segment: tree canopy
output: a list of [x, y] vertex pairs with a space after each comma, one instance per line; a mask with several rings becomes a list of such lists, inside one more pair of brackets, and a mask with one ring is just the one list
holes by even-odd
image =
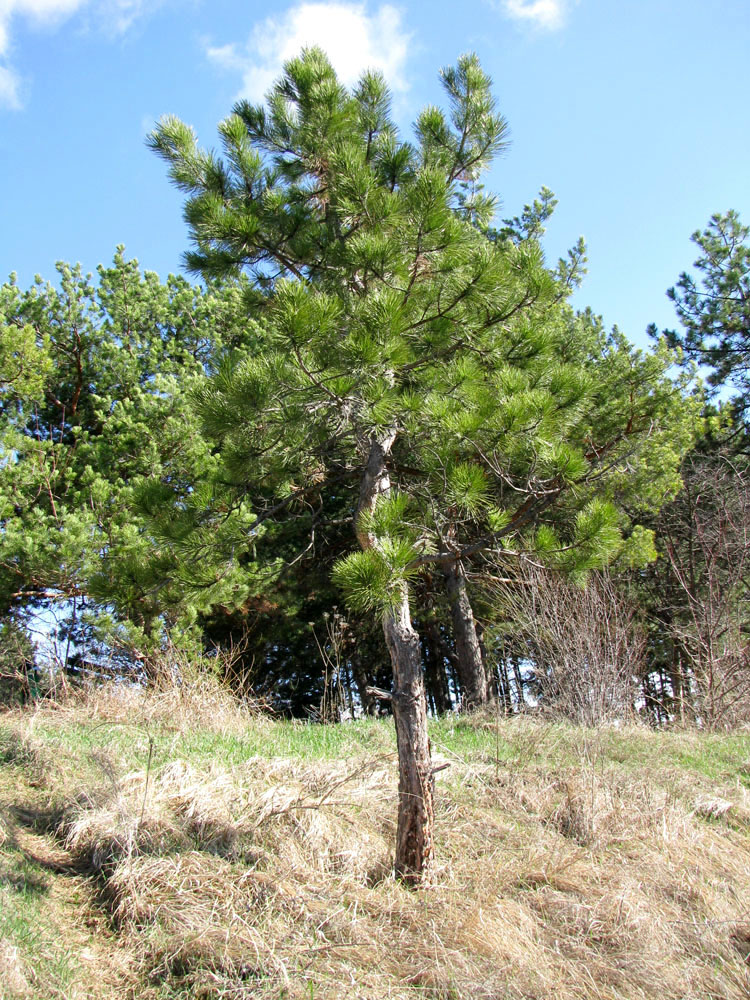
[[114, 612], [140, 646], [164, 632], [164, 616], [173, 617], [184, 589], [172, 551], [156, 542], [138, 508], [138, 497], [155, 482], [169, 483], [172, 491], [192, 491], [215, 463], [193, 407], [186, 404], [191, 389], [227, 350], [240, 343], [246, 334], [237, 321], [241, 292], [237, 286], [205, 292], [176, 277], [162, 283], [154, 273], [141, 274], [135, 261], [127, 261], [119, 249], [111, 267], [100, 267], [97, 281], [68, 265], [59, 265], [59, 288], [39, 280], [26, 292], [13, 281], [0, 288], [0, 320], [3, 330], [22, 334], [2, 358], [3, 371], [8, 373], [2, 399], [0, 509], [0, 566], [0, 599], [4, 612], [83, 601], [101, 625]]

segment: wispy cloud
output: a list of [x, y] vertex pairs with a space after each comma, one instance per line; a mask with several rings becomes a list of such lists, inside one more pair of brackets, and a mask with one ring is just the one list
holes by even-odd
[[0, 105], [13, 110], [18, 110], [22, 107], [21, 92], [21, 78], [9, 58], [12, 48], [12, 28], [15, 21], [21, 18], [31, 22], [35, 26], [54, 26], [70, 16], [86, 4], [89, 0], [0, 0]]
[[532, 26], [549, 30], [557, 30], [563, 26], [568, 6], [567, 0], [502, 0], [502, 9], [509, 17]]
[[21, 76], [11, 60], [13, 45], [13, 29], [18, 21], [23, 20], [36, 29], [55, 29], [74, 15], [86, 9], [96, 14], [97, 21], [108, 32], [119, 34], [127, 30], [137, 18], [156, 9], [161, 0], [0, 0], [0, 105], [15, 110], [21, 109]]
[[301, 2], [278, 16], [272, 16], [255, 25], [245, 46], [241, 48], [233, 44], [220, 47], [207, 47], [207, 55], [218, 64], [243, 76], [240, 95], [259, 102], [279, 75], [285, 62], [297, 55], [304, 46], [318, 46], [325, 50], [342, 82], [349, 86], [355, 84], [365, 69], [374, 69], [382, 72], [394, 92], [405, 91], [408, 87], [405, 67], [411, 35], [403, 28], [401, 10], [386, 3], [370, 15], [364, 3], [331, 2]]
[[162, 4], [157, 0], [101, 0], [97, 5], [99, 9], [97, 13], [100, 21], [107, 31], [117, 34], [121, 34], [127, 31], [135, 21], [144, 16], [155, 11]]
[[12, 110], [16, 110], [20, 109], [21, 105], [19, 90], [19, 82], [17, 77], [11, 69], [1, 64], [0, 65], [0, 107], [4, 106]]
[[11, 26], [14, 19], [21, 17], [31, 21], [37, 26], [54, 26], [87, 4], [88, 0], [0, 0], [0, 56], [7, 56], [11, 41]]

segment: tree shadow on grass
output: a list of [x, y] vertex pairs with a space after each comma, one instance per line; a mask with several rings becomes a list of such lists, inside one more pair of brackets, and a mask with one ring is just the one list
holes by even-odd
[[28, 896], [43, 896], [49, 893], [51, 885], [50, 876], [59, 875], [71, 876], [80, 874], [78, 866], [70, 861], [59, 851], [52, 849], [46, 854], [41, 836], [54, 831], [60, 822], [60, 810], [42, 809], [32, 809], [1, 803], [0, 808], [4, 818], [5, 839], [0, 850], [0, 886]]

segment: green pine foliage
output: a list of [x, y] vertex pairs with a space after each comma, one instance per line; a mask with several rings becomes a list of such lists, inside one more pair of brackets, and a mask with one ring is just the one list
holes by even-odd
[[666, 336], [671, 344], [681, 348], [687, 358], [707, 367], [709, 384], [714, 387], [726, 386], [737, 391], [743, 412], [747, 407], [750, 390], [750, 227], [742, 223], [737, 211], [731, 210], [726, 213], [713, 215], [704, 230], [693, 233], [691, 240], [701, 251], [694, 264], [697, 274], [682, 272], [676, 285], [668, 290], [667, 295], [673, 302], [684, 332], [667, 331]]
[[[263, 107], [241, 102], [219, 127], [222, 155], [202, 151], [190, 127], [167, 117], [148, 140], [187, 197], [185, 212], [193, 245], [185, 263], [206, 278], [247, 274], [260, 293], [254, 315], [264, 331], [260, 355], [227, 365], [200, 394], [204, 425], [216, 438], [227, 480], [264, 523], [337, 503], [354, 514], [369, 441], [386, 440], [393, 496], [382, 496], [369, 523], [356, 526], [375, 543], [364, 552], [342, 555], [333, 574], [358, 612], [387, 607], [422, 565], [475, 556], [504, 561], [530, 550], [578, 575], [616, 558], [649, 558], [654, 550], [629, 514], [662, 503], [678, 488], [678, 460], [691, 438], [692, 411], [667, 373], [672, 360], [666, 349], [647, 355], [634, 351], [616, 330], [606, 335], [595, 316], [574, 314], [564, 301], [584, 269], [585, 247], [579, 242], [556, 268], [547, 267], [540, 239], [555, 202], [548, 189], [518, 217], [492, 229], [495, 200], [480, 187], [481, 174], [507, 143], [507, 124], [496, 108], [489, 79], [471, 54], [442, 72], [448, 108], [427, 107], [417, 119], [413, 141], [402, 141], [391, 118], [389, 94], [382, 77], [368, 73], [350, 93], [340, 84], [322, 51], [311, 49], [289, 62]], [[393, 503], [407, 505], [396, 518]]]
[[[25, 612], [48, 603], [88, 602], [92, 616], [108, 629], [115, 616], [130, 625], [132, 639], [143, 645], [163, 634], [165, 623], [190, 610], [188, 581], [202, 564], [197, 536], [190, 534], [190, 552], [178, 563], [174, 552], [160, 541], [144, 511], [157, 493], [181, 497], [182, 517], [173, 519], [169, 529], [178, 537], [194, 504], [206, 505], [205, 495], [196, 487], [208, 478], [218, 462], [203, 434], [190, 394], [228, 351], [247, 342], [241, 321], [242, 287], [237, 285], [203, 291], [174, 276], [162, 284], [154, 273], [144, 273], [119, 249], [110, 267], [100, 267], [96, 281], [76, 267], [60, 264], [58, 286], [38, 281], [25, 292], [12, 280], [0, 289], [0, 321], [3, 330], [23, 331], [10, 361], [27, 360], [23, 378], [10, 379], [0, 413], [0, 522], [0, 600], [4, 614]], [[214, 603], [228, 582], [224, 564], [217, 579], [201, 581], [205, 606]]]
[[[94, 277], [60, 264], [57, 286], [38, 281], [24, 292], [12, 278], [0, 291], [0, 612], [14, 622], [52, 602], [76, 604], [75, 630], [148, 651], [162, 644], [253, 644], [242, 661], [256, 687], [299, 712], [313, 704], [322, 680], [315, 675], [316, 622], [345, 595], [352, 612], [348, 626], [381, 669], [382, 644], [371, 624], [409, 594], [417, 620], [444, 616], [431, 575], [460, 560], [476, 574], [511, 575], [519, 557], [531, 557], [579, 580], [604, 565], [641, 566], [656, 556], [652, 517], [680, 488], [679, 461], [693, 440], [700, 404], [687, 376], [671, 377], [674, 355], [666, 341], [643, 353], [589, 312], [575, 313], [566, 300], [586, 269], [582, 240], [555, 266], [546, 261], [541, 241], [556, 200], [546, 188], [514, 218], [495, 223], [496, 197], [483, 189], [482, 173], [507, 146], [508, 130], [477, 57], [465, 56], [441, 73], [447, 108], [427, 107], [409, 139], [401, 138], [392, 119], [388, 89], [379, 74], [367, 73], [351, 92], [341, 85], [323, 53], [313, 48], [290, 62], [261, 107], [241, 101], [219, 128], [220, 152], [206, 152], [189, 126], [167, 117], [149, 139], [186, 195], [185, 214], [192, 244], [185, 263], [205, 284], [141, 272], [121, 251]], [[374, 507], [358, 514], [372, 443], [382, 445], [388, 477]], [[736, 243], [730, 270], [735, 275], [746, 233], [730, 219]]]

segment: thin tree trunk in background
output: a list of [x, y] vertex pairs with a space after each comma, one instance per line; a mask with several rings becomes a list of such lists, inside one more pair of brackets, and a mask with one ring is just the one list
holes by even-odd
[[448, 712], [453, 708], [447, 681], [445, 658], [443, 650], [444, 646], [439, 636], [436, 624], [432, 622], [426, 625], [424, 631], [425, 661], [426, 665], [425, 674], [426, 683], [436, 714], [440, 715]]
[[455, 673], [457, 658], [454, 652], [446, 641], [437, 624], [433, 621], [426, 626], [426, 630], [439, 667], [439, 676], [444, 698], [445, 711], [451, 711], [453, 707], [453, 698], [451, 694], [451, 681], [454, 691], [458, 691]]
[[[659, 703], [660, 715], [666, 716], [666, 721], [672, 721], [669, 717], [667, 706], [668, 702], [667, 693], [667, 686], [664, 669], [661, 666], [658, 671], [659, 685]], [[661, 718], [659, 722], [663, 721]]]
[[519, 711], [522, 711], [525, 705], [524, 689], [524, 685], [518, 658], [517, 656], [512, 656], [511, 660], [517, 692], [517, 703], [519, 707]]
[[447, 584], [456, 648], [458, 672], [462, 690], [461, 710], [465, 711], [485, 706], [488, 701], [488, 689], [487, 678], [475, 621], [468, 594], [465, 574], [460, 562], [456, 560], [447, 573]]
[[[399, 797], [395, 860], [395, 876], [409, 886], [416, 887], [429, 881], [434, 853], [434, 809], [433, 798], [434, 782], [427, 726], [427, 711], [419, 637], [412, 624], [406, 585], [400, 588], [396, 604], [384, 615], [383, 628], [393, 670], [392, 704], [396, 728], [399, 765]], [[368, 444], [368, 460], [362, 479], [355, 524], [358, 540], [363, 550], [378, 546], [378, 539], [361, 526], [361, 515], [374, 509], [380, 496], [389, 496], [391, 486], [386, 460], [397, 434], [395, 429], [381, 438], [372, 437]]]
[[352, 677], [353, 673], [348, 662], [344, 662], [341, 669], [343, 673], [346, 696], [346, 701], [351, 719], [355, 719], [355, 702], [352, 683]]
[[684, 702], [681, 665], [677, 647], [673, 648], [672, 662], [670, 668], [670, 680], [672, 691], [672, 695], [676, 721], [683, 725], [685, 718], [685, 706]]
[[658, 703], [658, 697], [655, 691], [653, 683], [649, 673], [643, 676], [642, 684], [642, 688], [646, 712], [650, 717], [653, 726], [658, 726], [661, 721]]
[[[475, 625], [485, 680], [485, 684], [488, 703], [493, 703], [499, 698], [499, 692], [497, 671], [492, 669], [489, 665], [488, 653], [486, 645], [484, 641], [484, 628], [475, 618]], [[509, 695], [510, 688], [506, 684], [506, 690]], [[507, 673], [505, 677], [507, 682]]]
[[436, 685], [435, 680], [434, 655], [430, 645], [423, 633], [422, 636], [422, 657], [424, 665], [424, 679], [428, 714], [438, 715], [438, 712], [435, 691]]
[[504, 656], [498, 663], [497, 670], [499, 693], [503, 708], [505, 715], [513, 714], [513, 706], [512, 687], [508, 671], [508, 665], [507, 660]]
[[695, 719], [695, 708], [693, 688], [691, 680], [690, 662], [689, 658], [685, 653], [684, 648], [680, 647], [679, 661], [679, 666], [681, 682], [682, 700], [683, 706], [685, 710], [685, 717]]
[[357, 690], [363, 713], [368, 716], [374, 716], [378, 714], [378, 702], [374, 695], [368, 691], [372, 681], [368, 676], [367, 672], [362, 662], [359, 652], [355, 651], [351, 657], [351, 664], [352, 672]]

